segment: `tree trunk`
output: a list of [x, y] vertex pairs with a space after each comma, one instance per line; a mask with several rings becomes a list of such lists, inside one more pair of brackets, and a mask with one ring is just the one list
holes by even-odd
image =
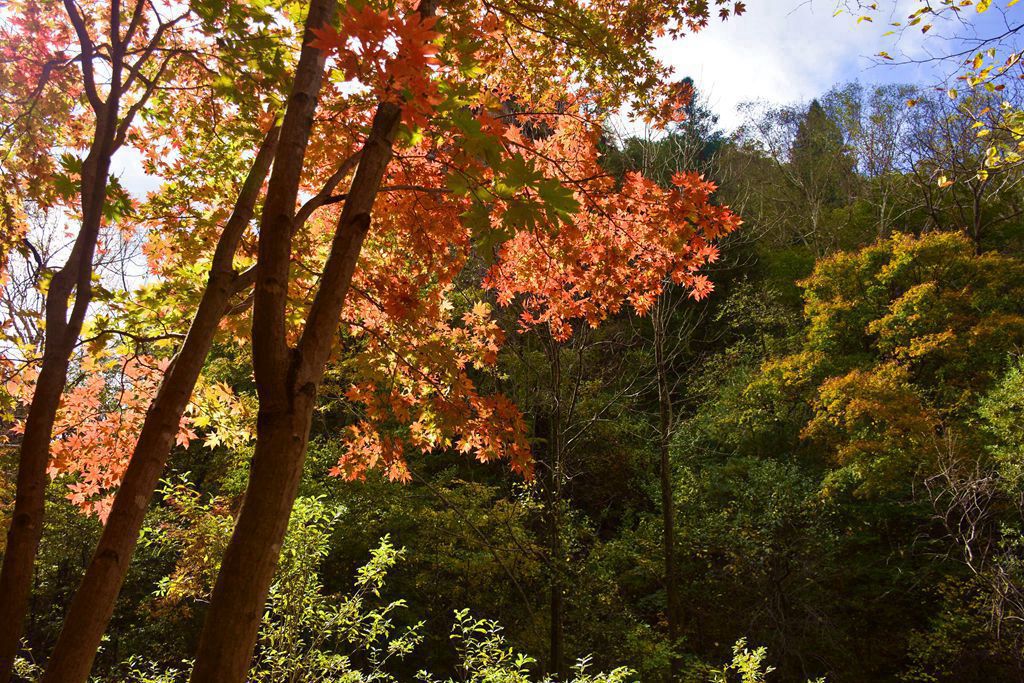
[[561, 384], [560, 344], [549, 336], [546, 342], [550, 372], [549, 380], [551, 385], [552, 407], [548, 417], [547, 452], [549, 475], [545, 499], [549, 538], [550, 604], [550, 632], [548, 673], [562, 681], [566, 680], [564, 644], [564, 619], [563, 550], [561, 534], [561, 512], [563, 472]]
[[186, 338], [167, 371], [156, 396], [148, 409], [139, 437], [97, 547], [65, 620], [56, 646], [48, 662], [43, 681], [55, 683], [86, 681], [127, 571], [149, 503], [174, 443], [180, 421], [207, 357], [220, 321], [235, 290], [237, 275], [233, 268], [233, 257], [241, 237], [252, 218], [256, 202], [274, 156], [278, 130], [275, 126], [268, 134], [255, 159], [215, 250], [208, 282]]
[[257, 439], [247, 491], [220, 569], [205, 622], [191, 679], [193, 683], [240, 683], [245, 679], [255, 646], [258, 628], [300, 481], [317, 391], [336, 336], [342, 308], [369, 225], [372, 208], [391, 154], [401, 112], [396, 104], [379, 104], [341, 213], [320, 283], [296, 348], [288, 348], [286, 324], [287, 291], [291, 246], [291, 227], [303, 157], [324, 64], [323, 57], [308, 45], [312, 35], [308, 28], [320, 26], [333, 10], [334, 2], [314, 2], [307, 23], [306, 39], [282, 132], [281, 154], [294, 153], [285, 166], [275, 165], [261, 226], [253, 318], [253, 365], [260, 404], [257, 421]]
[[[283, 370], [265, 359], [253, 365], [262, 369], [256, 380], [261, 402], [257, 422], [257, 439], [248, 486], [237, 522], [222, 563], [204, 626], [191, 682], [196, 683], [231, 683], [244, 681], [254, 650], [259, 624], [301, 478], [317, 391], [335, 337], [341, 310], [369, 224], [369, 214], [390, 155], [400, 113], [397, 106], [383, 103], [378, 109], [343, 211], [321, 284], [297, 348], [286, 356], [289, 360], [283, 374], [287, 379], [283, 386], [271, 383]], [[254, 317], [254, 335], [258, 334]]]
[[670, 448], [673, 414], [672, 398], [669, 387], [667, 362], [665, 356], [666, 312], [664, 300], [667, 291], [652, 311], [652, 321], [654, 329], [655, 355], [659, 403], [659, 435], [660, 481], [663, 528], [664, 578], [667, 599], [666, 612], [669, 640], [672, 650], [669, 680], [675, 680], [681, 671], [681, 662], [675, 650], [679, 636], [678, 607], [674, 545], [674, 500], [671, 475]]
[[118, 99], [114, 88], [104, 107], [98, 112], [93, 141], [82, 168], [81, 192], [82, 222], [68, 261], [53, 277], [46, 297], [45, 310], [46, 326], [43, 360], [27, 416], [19, 458], [13, 517], [7, 533], [7, 543], [0, 576], [0, 683], [9, 681], [18, 650], [29, 599], [35, 559], [42, 532], [52, 429], [66, 381], [70, 362], [92, 294], [93, 259], [102, 221], [102, 209], [106, 197], [110, 163], [114, 148]]
[[565, 660], [564, 651], [564, 590], [559, 578], [555, 577], [552, 582], [550, 599], [551, 619], [550, 646], [551, 651], [550, 674], [556, 677], [559, 682], [567, 680], [564, 664]]
[[297, 403], [295, 411], [276, 413], [260, 409], [255, 453], [244, 503], [222, 564], [207, 616], [191, 680], [224, 683], [245, 681], [265, 603], [300, 480], [315, 395], [306, 395]]

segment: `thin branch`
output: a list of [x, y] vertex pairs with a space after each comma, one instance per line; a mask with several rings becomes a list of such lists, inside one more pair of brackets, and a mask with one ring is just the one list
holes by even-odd
[[104, 106], [104, 102], [100, 98], [96, 87], [92, 61], [95, 51], [95, 46], [87, 31], [84, 21], [74, 0], [63, 0], [65, 8], [76, 32], [82, 51], [81, 58], [85, 90], [87, 97], [95, 112], [99, 112]]

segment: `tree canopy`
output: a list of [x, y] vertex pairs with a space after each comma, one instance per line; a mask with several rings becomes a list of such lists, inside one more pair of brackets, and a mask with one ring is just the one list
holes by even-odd
[[[0, 509], [7, 532], [0, 571], [0, 681], [463, 681], [496, 682], [1021, 680], [1024, 600], [1020, 405], [1024, 404], [1024, 193], [1014, 123], [1021, 101], [1009, 83], [1019, 52], [995, 65], [1005, 41], [956, 63], [965, 87], [941, 93], [929, 84], [839, 84], [807, 102], [745, 104], [742, 125], [726, 132], [697, 81], [673, 73], [659, 58], [658, 44], [746, 17], [742, 1], [524, 0], [14, 1], [0, 8]], [[918, 31], [989, 3], [921, 5], [896, 29]]]

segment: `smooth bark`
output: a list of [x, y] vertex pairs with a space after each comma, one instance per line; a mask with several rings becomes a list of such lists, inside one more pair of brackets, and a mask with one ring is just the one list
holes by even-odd
[[550, 650], [549, 673], [565, 681], [564, 624], [563, 545], [561, 534], [561, 513], [564, 471], [563, 466], [563, 436], [561, 390], [561, 345], [549, 336], [548, 343], [551, 385], [553, 402], [550, 418], [550, 432], [548, 442], [548, 450], [550, 474], [548, 501], [551, 585], [550, 590]]
[[[79, 64], [85, 97], [96, 116], [93, 137], [81, 170], [81, 224], [67, 263], [53, 275], [46, 295], [43, 358], [27, 417], [19, 457], [14, 507], [0, 579], [0, 683], [10, 680], [29, 600], [34, 563], [42, 533], [48, 465], [53, 428], [70, 363], [92, 295], [93, 261], [101, 229], [112, 155], [125, 143], [134, 119], [145, 106], [179, 51], [161, 50], [169, 30], [188, 15], [187, 7], [177, 18], [156, 19], [151, 34], [141, 49], [133, 44], [143, 26], [148, 2], [139, 0], [132, 9], [126, 29], [122, 32], [122, 8], [120, 2], [111, 2], [107, 35], [100, 49], [89, 34], [85, 19], [74, 0], [62, 1], [81, 48]], [[101, 96], [92, 64], [102, 50], [107, 67], [103, 80], [108, 84], [105, 98]], [[124, 94], [131, 91], [138, 94], [124, 112], [120, 111]], [[155, 72], [143, 78], [143, 70], [153, 62], [159, 62]]]
[[542, 406], [535, 417], [534, 434], [538, 443], [536, 462], [545, 471], [545, 476], [539, 478], [543, 502], [542, 519], [547, 536], [548, 606], [549, 625], [548, 640], [548, 655], [544, 671], [558, 680], [565, 680], [564, 625], [565, 592], [564, 579], [565, 571], [561, 513], [565, 472], [563, 459], [565, 426], [563, 421], [561, 355], [562, 345], [549, 334], [541, 337], [548, 365], [548, 390], [550, 405]]
[[[217, 578], [191, 677], [192, 683], [243, 683], [250, 665], [262, 614], [300, 482], [318, 389], [336, 338], [342, 309], [371, 220], [371, 214], [386, 168], [392, 157], [394, 139], [402, 115], [399, 105], [385, 101], [378, 105], [339, 218], [321, 279], [297, 344], [290, 349], [286, 334], [287, 298], [295, 208], [304, 155], [324, 67], [324, 56], [309, 45], [312, 29], [326, 22], [334, 10], [334, 2], [314, 0], [307, 21], [306, 36], [284, 122], [281, 155], [290, 148], [288, 166], [275, 167], [268, 190], [267, 205], [275, 208], [265, 212], [261, 224], [253, 313], [253, 368], [259, 403], [256, 444], [246, 494]], [[423, 1], [418, 9], [422, 16], [433, 15], [433, 1]]]
[[64, 622], [57, 644], [48, 662], [43, 681], [49, 683], [68, 683], [87, 680], [102, 637], [108, 625], [135, 548], [146, 511], [174, 444], [180, 421], [194, 389], [220, 323], [237, 288], [239, 276], [233, 265], [233, 257], [243, 233], [253, 217], [257, 200], [275, 154], [279, 129], [275, 126], [266, 137], [255, 159], [216, 247], [207, 284], [184, 342], [170, 365], [148, 410], [130, 461], [98, 544]]
[[[19, 457], [14, 506], [0, 576], [0, 675], [0, 683], [10, 681], [28, 607], [35, 560], [42, 532], [52, 431], [71, 359], [92, 294], [93, 261], [102, 222], [102, 212], [107, 192], [111, 159], [116, 147], [120, 97], [119, 74], [116, 68], [110, 92], [105, 103], [94, 102], [96, 121], [89, 153], [83, 162], [80, 193], [82, 214], [80, 228], [67, 262], [52, 278], [46, 297], [43, 359], [27, 415]], [[84, 66], [86, 59], [91, 60], [92, 44], [82, 27], [83, 65], [87, 80], [91, 83], [91, 66]], [[81, 21], [75, 9], [74, 14], [77, 29]]]
[[370, 222], [370, 213], [390, 156], [401, 110], [394, 104], [381, 104], [378, 109], [339, 221], [328, 261], [302, 335], [295, 349], [288, 349], [284, 338], [283, 309], [275, 317], [273, 308], [282, 306], [275, 288], [282, 282], [270, 276], [281, 269], [271, 263], [264, 274], [264, 253], [279, 255], [277, 250], [263, 249], [261, 233], [261, 256], [258, 265], [253, 329], [254, 337], [269, 331], [281, 335], [276, 339], [265, 338], [258, 360], [254, 345], [254, 366], [260, 403], [257, 421], [257, 438], [247, 491], [218, 575], [191, 679], [193, 683], [228, 683], [244, 681], [253, 655], [258, 628], [300, 481], [317, 392], [336, 334], [341, 311]]

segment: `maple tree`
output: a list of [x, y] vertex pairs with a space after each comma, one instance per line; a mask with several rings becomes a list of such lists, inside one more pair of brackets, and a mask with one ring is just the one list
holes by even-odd
[[[769, 660], [782, 678], [1003, 680], [1019, 670], [1023, 574], [1020, 567], [1021, 241], [1019, 170], [1010, 156], [985, 166], [987, 145], [1011, 142], [993, 106], [990, 132], [978, 137], [966, 103], [993, 105], [1016, 89], [979, 86], [962, 99], [912, 86], [837, 86], [811, 102], [755, 107], [733, 136], [695, 118], [691, 82], [674, 83], [650, 54], [650, 39], [698, 27], [723, 5], [644, 6], [629, 2], [325, 2], [192, 0], [167, 39], [175, 56], [141, 108], [112, 166], [144, 171], [148, 193], [111, 173], [91, 268], [89, 305], [70, 353], [42, 473], [47, 503], [16, 679], [184, 680], [194, 668], [195, 680], [317, 678], [374, 679], [570, 676], [573, 658], [638, 679], [759, 674]], [[93, 134], [78, 39], [65, 6], [25, 2], [0, 10], [0, 24], [22, 47], [0, 61], [3, 235], [0, 508], [11, 512], [18, 456], [41, 373], [46, 295], [81, 225], [81, 162]], [[94, 41], [99, 94], [108, 94], [110, 5], [152, 30], [171, 4], [77, 3]], [[691, 117], [645, 138], [613, 139], [620, 112], [631, 110], [653, 127]], [[369, 576], [403, 554], [384, 542], [367, 571], [356, 569], [384, 535], [408, 548], [386, 587]], [[353, 572], [387, 607], [342, 596]], [[718, 204], [742, 207], [748, 229], [733, 237], [738, 217]], [[443, 613], [457, 610], [454, 647]], [[44, 72], [55, 44], [68, 54]], [[718, 666], [740, 634], [732, 667]]]
[[221, 235], [211, 262], [211, 274], [185, 338], [167, 369], [134, 442], [131, 455], [117, 485], [117, 492], [110, 505], [103, 534], [64, 625], [61, 637], [48, 665], [47, 674], [54, 680], [66, 680], [79, 676], [85, 680], [113, 608], [118, 591], [128, 568], [128, 560], [135, 545], [147, 504], [154, 490], [172, 446], [179, 440], [180, 424], [219, 324], [243, 277], [233, 267], [233, 253], [249, 220], [277, 141], [276, 126], [268, 134], [253, 161], [253, 166], [240, 191], [235, 205]]
[[[647, 304], [638, 291], [654, 272], [659, 286], [665, 270], [706, 289], [694, 270], [714, 254], [697, 231], [713, 237], [731, 226], [728, 212], [714, 214], [723, 224], [696, 222], [706, 216], [700, 186], [688, 203], [679, 194], [676, 206], [687, 211], [662, 243], [634, 248], [624, 212], [610, 217], [598, 194], [591, 206], [623, 240], [610, 251], [640, 276], [636, 285], [627, 278], [590, 280], [595, 269], [580, 263], [565, 234], [585, 241], [599, 221], [589, 211], [576, 214], [562, 186], [575, 184], [578, 196], [611, 190], [611, 182], [577, 177], [572, 172], [597, 158], [595, 151], [549, 162], [544, 147], [580, 142], [579, 129], [594, 142], [596, 133], [578, 125], [583, 114], [558, 91], [550, 113], [536, 114], [537, 124], [554, 128], [533, 149], [514, 140], [506, 147], [492, 111], [501, 105], [491, 87], [480, 91], [480, 75], [460, 69], [468, 55], [479, 56], [472, 36], [489, 17], [488, 7], [443, 7], [444, 25], [468, 32], [467, 41], [445, 40], [445, 54], [438, 46], [423, 48], [438, 38], [433, 7], [422, 5], [417, 14], [389, 15], [386, 21], [352, 21], [352, 11], [341, 23], [357, 33], [357, 43], [330, 31], [311, 31], [297, 68], [292, 104], [286, 116], [282, 138], [292, 135], [299, 159], [310, 133], [309, 116], [323, 66], [318, 48], [340, 48], [342, 69], [351, 68], [350, 52], [375, 56], [378, 68], [364, 84], [377, 102], [366, 139], [351, 153], [335, 154], [336, 159], [360, 155], [301, 332], [289, 350], [288, 287], [302, 280], [289, 277], [292, 210], [302, 168], [291, 156], [287, 167], [275, 165], [261, 224], [253, 318], [253, 360], [260, 403], [256, 447], [246, 496], [215, 587], [192, 680], [241, 680], [247, 668], [258, 623], [256, 619], [276, 563], [276, 549], [295, 496], [316, 392], [333, 346], [332, 341], [370, 224], [370, 213], [382, 189], [402, 187], [407, 173], [423, 183], [432, 167], [452, 163], [466, 184], [448, 182], [450, 194], [428, 184], [424, 193], [439, 195], [428, 232], [416, 213], [425, 200], [413, 189], [407, 191], [414, 200], [403, 205], [401, 195], [385, 193], [375, 215], [385, 236], [392, 220], [420, 242], [419, 260], [432, 263], [431, 245], [457, 267], [460, 244], [464, 254], [476, 231], [503, 230], [514, 232], [498, 252], [496, 271], [504, 299], [528, 290], [516, 265], [529, 266], [543, 250], [552, 266], [582, 278], [584, 283], [568, 297], [555, 295], [555, 287], [531, 293], [537, 312], [524, 318], [526, 325], [545, 315], [559, 318], [584, 314], [594, 323], [622, 304], [609, 293], [630, 293], [639, 309]], [[372, 460], [381, 459], [400, 476], [393, 440], [364, 438]], [[400, 122], [435, 126], [416, 130], [397, 155], [393, 175], [388, 164]], [[388, 73], [388, 66], [428, 63], [436, 58], [434, 73]], [[306, 26], [316, 27], [330, 8], [313, 3]], [[479, 116], [467, 117], [466, 98], [478, 93]], [[394, 56], [377, 48], [390, 37], [397, 38]], [[434, 268], [429, 277], [441, 280], [455, 268]], [[451, 223], [452, 234], [443, 219], [468, 214], [467, 219]], [[446, 153], [453, 135], [457, 143], [449, 160]], [[520, 121], [531, 118], [526, 111], [514, 113]], [[325, 94], [324, 112], [333, 106]], [[573, 233], [579, 222], [589, 229]], [[554, 275], [548, 283], [565, 282]]]
[[[125, 194], [109, 181], [112, 155], [126, 143], [136, 121], [177, 56], [175, 27], [184, 18], [177, 12], [146, 17], [147, 2], [140, 2], [128, 13], [117, 3], [82, 7], [69, 1], [60, 6], [30, 2], [9, 7], [10, 19], [4, 23], [4, 82], [11, 88], [4, 102], [7, 125], [3, 144], [9, 160], [4, 176], [5, 242], [25, 235], [17, 213], [22, 205], [60, 203], [78, 223], [78, 231], [64, 264], [53, 271], [46, 286], [45, 325], [41, 365], [35, 382], [21, 441], [15, 503], [0, 578], [0, 591], [6, 596], [0, 611], [0, 681], [9, 679], [27, 606], [33, 563], [41, 532], [45, 484], [53, 425], [72, 355], [93, 294], [94, 259], [104, 223], [115, 219]], [[60, 159], [66, 173], [59, 174], [53, 149], [88, 150], [82, 159], [70, 153]], [[57, 182], [40, 183], [47, 176]]]
[[[72, 428], [55, 444], [73, 457], [56, 460], [51, 471], [79, 474], [73, 494], [89, 510], [97, 511], [109, 521], [75, 609], [69, 614], [67, 634], [72, 643], [57, 650], [53, 659], [54, 669], [61, 663], [66, 647], [85, 659], [85, 676], [111, 612], [135, 542], [147, 502], [173, 443], [189, 435], [178, 428], [225, 306], [236, 291], [236, 273], [232, 267], [233, 253], [247, 226], [276, 145], [276, 128], [271, 125], [258, 154], [254, 156], [248, 182], [244, 183], [228, 218], [216, 213], [207, 224], [207, 230], [226, 220], [226, 227], [211, 259], [213, 275], [199, 303], [196, 317], [174, 361], [161, 360], [163, 377], [158, 389], [155, 376], [137, 376], [130, 382], [133, 396], [117, 419], [108, 419], [109, 404], [98, 414], [89, 414], [96, 396], [89, 392], [102, 388], [97, 379], [73, 390], [59, 411], [63, 422]], [[213, 43], [213, 35], [225, 36], [217, 30], [234, 22], [250, 27], [270, 18], [257, 12], [254, 21], [239, 21], [238, 12], [215, 15], [213, 22], [182, 7], [164, 8], [143, 0], [130, 7], [127, 37], [144, 29], [153, 33], [139, 48], [117, 33], [124, 9], [120, 4], [89, 6], [83, 16], [95, 19], [102, 30], [104, 17], [108, 17], [115, 48], [113, 55], [107, 55], [104, 48], [86, 55], [97, 60], [102, 74], [109, 62], [129, 56], [127, 81], [146, 86], [131, 103], [127, 116], [117, 130], [116, 146], [105, 148], [106, 155], [130, 139], [138, 148], [147, 148], [146, 138], [133, 133], [129, 126], [131, 118], [148, 107], [147, 128], [157, 136], [167, 117], [159, 117], [176, 103], [168, 102], [169, 94], [201, 91], [195, 86], [210, 82], [214, 70], [197, 58], [205, 42]], [[141, 341], [164, 340], [165, 345], [174, 339], [159, 332], [166, 322], [157, 307], [155, 319], [146, 324], [137, 316], [122, 321], [136, 329], [113, 332]], [[91, 26], [77, 20], [78, 5], [66, 5], [84, 48], [92, 49]], [[122, 496], [120, 509], [110, 498], [111, 490], [123, 483], [138, 484], [141, 477], [145, 494], [128, 492], [132, 499]], [[44, 457], [41, 472], [22, 463], [18, 477], [33, 477], [37, 487], [45, 486], [47, 469]], [[221, 110], [243, 115], [253, 107], [241, 107], [239, 99], [221, 101]], [[9, 545], [4, 562], [20, 561], [31, 565], [32, 553], [19, 553]], [[147, 227], [106, 209], [107, 218], [120, 217], [122, 231]], [[121, 66], [114, 66], [110, 92], [118, 98], [125, 84], [118, 83]], [[12, 660], [17, 647], [19, 619], [4, 622], [12, 631]], [[33, 504], [33, 495], [25, 494], [19, 484], [14, 507]], [[101, 344], [112, 333], [97, 324], [93, 341]], [[94, 89], [91, 62], [82, 68], [88, 91]], [[57, 187], [76, 187], [76, 177], [56, 176]], [[160, 58], [156, 73], [149, 73], [143, 68], [155, 52]], [[117, 197], [126, 198], [117, 185], [118, 192], [108, 193], [107, 206], [118, 207]], [[116, 115], [116, 99], [101, 107], [105, 116]], [[88, 297], [80, 293], [75, 300], [83, 318]], [[27, 420], [22, 447], [23, 460], [28, 445], [31, 426]], [[178, 29], [173, 47], [163, 44], [172, 27]], [[41, 93], [60, 85], [42, 80], [39, 87]], [[174, 73], [173, 87], [157, 77]], [[211, 122], [209, 102], [206, 108], [200, 121]], [[236, 134], [251, 134], [251, 126], [236, 128]], [[260, 76], [272, 81], [273, 70], [268, 67]], [[33, 389], [38, 393], [46, 362]], [[13, 597], [4, 605], [14, 609], [18, 601]], [[143, 295], [140, 308], [151, 311]], [[22, 373], [15, 378], [23, 382], [30, 373]], [[40, 403], [33, 397], [29, 413]], [[83, 443], [91, 448], [67, 450]], [[188, 28], [188, 41], [178, 34]], [[25, 32], [14, 36], [23, 39], [33, 34]], [[31, 114], [34, 101], [24, 102]], [[9, 675], [10, 663], [4, 662], [5, 675]], [[181, 62], [169, 70], [172, 58]], [[211, 123], [216, 128], [221, 118], [213, 118]], [[47, 324], [47, 335], [52, 334], [53, 325]], [[91, 362], [87, 357], [82, 367], [87, 368]], [[223, 72], [238, 75], [230, 67]], [[78, 340], [68, 337], [71, 347]], [[146, 327], [157, 329], [151, 336]], [[189, 184], [187, 175], [180, 182]], [[265, 66], [256, 60], [257, 69]], [[41, 515], [41, 497], [37, 503]], [[260, 46], [255, 38], [250, 44]], [[184, 164], [180, 157], [171, 158]]]
[[[182, 118], [153, 118], [140, 146], [164, 176], [183, 179], [152, 204], [206, 206], [202, 225], [159, 226], [146, 244], [152, 270], [180, 283], [202, 278], [202, 270], [185, 268], [206, 235], [216, 246], [187, 334], [170, 362], [138, 359], [122, 372], [132, 390], [117, 420], [94, 420], [59, 440], [58, 456], [88, 444], [86, 459], [56, 458], [53, 469], [75, 475], [73, 500], [107, 518], [104, 532], [48, 666], [45, 680], [85, 680], [124, 575], [144, 511], [172, 445], [193, 435], [182, 417], [228, 303], [254, 281], [252, 352], [259, 403], [256, 443], [248, 491], [214, 593], [192, 680], [242, 680], [247, 667], [261, 610], [295, 494], [317, 390], [333, 352], [339, 322], [351, 329], [345, 344], [362, 344], [360, 379], [347, 397], [366, 408], [337, 471], [356, 477], [366, 467], [384, 465], [395, 478], [406, 478], [402, 455], [406, 446], [427, 451], [450, 444], [483, 460], [507, 457], [522, 471], [530, 469], [521, 416], [506, 398], [478, 394], [467, 370], [493, 364], [501, 336], [482, 304], [450, 321], [452, 287], [475, 249], [495, 260], [482, 284], [495, 291], [499, 304], [523, 301], [523, 325], [545, 324], [564, 339], [574, 318], [596, 324], [628, 303], [643, 312], [652, 306], [666, 274], [701, 297], [711, 286], [697, 270], [716, 256], [712, 241], [737, 226], [735, 216], [708, 202], [714, 186], [693, 175], [680, 174], [669, 191], [633, 174], [621, 186], [600, 167], [597, 143], [603, 112], [625, 103], [652, 120], [676, 115], [687, 89], [670, 86], [649, 48], [653, 36], [703, 27], [710, 9], [703, 3], [560, 5], [553, 15], [513, 3], [457, 3], [435, 7], [348, 5], [333, 28], [334, 2], [319, 0], [308, 7], [304, 42], [278, 136], [271, 103], [285, 68], [255, 61], [256, 95], [217, 101], [224, 87], [200, 55], [217, 43], [214, 31], [300, 18], [286, 11], [249, 17], [232, 5], [217, 23], [208, 7], [188, 12], [191, 43], [168, 53], [193, 55], [174, 75], [189, 87], [160, 90], [159, 107], [188, 113]], [[267, 133], [253, 156], [235, 199], [230, 188], [195, 198], [197, 160], [186, 126], [214, 110], [229, 120], [249, 112]], [[132, 9], [128, 37], [119, 34], [122, 9], [116, 2], [107, 11], [114, 49], [127, 47], [139, 26], [165, 26], [154, 4], [141, 0]], [[84, 51], [85, 99], [97, 105], [89, 57], [116, 63], [116, 55], [97, 52], [74, 4], [67, 5]], [[69, 416], [97, 410], [92, 399], [104, 380], [96, 375], [70, 392], [62, 410]], [[129, 77], [147, 88], [129, 109], [134, 116], [158, 90], [156, 76], [142, 74], [140, 62]], [[271, 159], [275, 159], [259, 218], [258, 249], [246, 236]], [[233, 266], [240, 245], [258, 265], [240, 273]], [[254, 139], [251, 125], [234, 127], [241, 151]], [[111, 198], [104, 184], [83, 225]], [[81, 328], [87, 288], [81, 285], [75, 302]], [[148, 362], [164, 374], [159, 386], [142, 369]], [[722, 17], [744, 9], [718, 2]], [[168, 142], [175, 151], [168, 161], [158, 161]], [[323, 77], [328, 53], [334, 58], [329, 79]], [[24, 556], [9, 545], [5, 560]], [[300, 191], [312, 197], [297, 210]], [[348, 193], [334, 193], [351, 176]], [[114, 141], [127, 140], [128, 122]], [[110, 93], [121, 94], [116, 75]]]

